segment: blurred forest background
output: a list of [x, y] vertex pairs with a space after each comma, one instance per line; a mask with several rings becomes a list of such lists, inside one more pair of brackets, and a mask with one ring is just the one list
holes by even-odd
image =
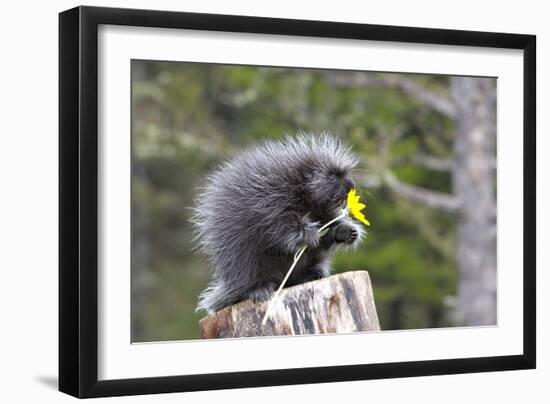
[[382, 329], [387, 330], [496, 324], [496, 79], [486, 78], [237, 66], [191, 63], [179, 63], [133, 60], [132, 65], [132, 134], [133, 156], [132, 199], [132, 342], [199, 338], [198, 320], [206, 313], [195, 313], [198, 294], [207, 286], [209, 269], [206, 259], [193, 251], [190, 217], [196, 187], [200, 186], [206, 174], [221, 161], [243, 148], [267, 138], [279, 138], [301, 130], [313, 132], [328, 131], [345, 140], [361, 158], [360, 191], [367, 204], [366, 214], [371, 222], [366, 239], [358, 251], [336, 254], [332, 271], [369, 270]]

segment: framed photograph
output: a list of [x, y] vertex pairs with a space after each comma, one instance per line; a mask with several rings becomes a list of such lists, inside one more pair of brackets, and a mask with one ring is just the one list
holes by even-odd
[[536, 37], [529, 35], [142, 10], [78, 7], [59, 14], [60, 255], [59, 276], [59, 389], [78, 398], [387, 378], [535, 368], [536, 359], [535, 322], [535, 99]]

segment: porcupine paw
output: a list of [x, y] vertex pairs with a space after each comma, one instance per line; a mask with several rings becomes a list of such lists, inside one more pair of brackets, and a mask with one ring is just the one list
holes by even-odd
[[248, 298], [254, 302], [254, 303], [266, 301], [270, 299], [274, 291], [274, 290], [273, 286], [269, 285], [271, 286], [266, 286], [257, 288], [252, 290], [248, 293]]
[[340, 224], [335, 230], [335, 241], [348, 244], [353, 244], [357, 239], [359, 234], [357, 230], [353, 227], [346, 224]]
[[302, 235], [304, 244], [309, 247], [314, 248], [318, 246], [320, 242], [320, 236], [318, 232], [318, 226], [314, 223], [304, 223], [302, 229]]

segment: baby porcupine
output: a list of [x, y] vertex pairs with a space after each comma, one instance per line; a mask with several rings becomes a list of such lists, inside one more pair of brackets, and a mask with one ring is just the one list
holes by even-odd
[[207, 178], [206, 184], [197, 197], [193, 221], [201, 251], [206, 254], [212, 267], [212, 279], [209, 285], [200, 295], [197, 310], [205, 309], [211, 313], [242, 300], [251, 299], [255, 301], [267, 300], [280, 284], [291, 265], [296, 252], [304, 245], [308, 247], [290, 276], [287, 287], [328, 276], [331, 251], [335, 245], [355, 245], [362, 237], [362, 227], [349, 218], [342, 219], [332, 225], [326, 235], [320, 237], [318, 230], [322, 225], [339, 216], [348, 192], [355, 186], [350, 174], [357, 161], [348, 148], [338, 139], [326, 134], [318, 135], [301, 134], [281, 141], [269, 141], [239, 153], [224, 163]]

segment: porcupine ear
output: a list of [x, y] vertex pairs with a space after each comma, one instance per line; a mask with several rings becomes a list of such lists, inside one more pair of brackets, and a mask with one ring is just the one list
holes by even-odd
[[306, 181], [312, 179], [314, 176], [314, 172], [315, 166], [314, 161], [310, 160], [310, 159], [307, 155], [301, 157], [299, 163], [296, 168], [300, 177]]
[[304, 179], [309, 180], [313, 178], [314, 174], [313, 170], [310, 166], [306, 165], [304, 165], [300, 167], [300, 173], [301, 175]]

